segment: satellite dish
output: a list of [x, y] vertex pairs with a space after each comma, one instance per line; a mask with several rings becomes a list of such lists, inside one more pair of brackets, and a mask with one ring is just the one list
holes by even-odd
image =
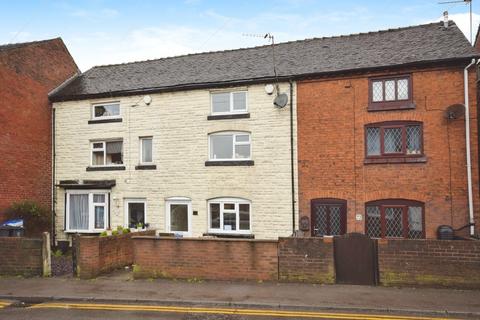
[[453, 104], [448, 107], [444, 113], [445, 118], [448, 120], [452, 120], [457, 119], [461, 117], [465, 114], [465, 106], [462, 104]]
[[150, 104], [152, 101], [152, 99], [150, 95], [145, 95], [143, 98], [143, 100], [146, 105], [150, 105]]
[[276, 96], [274, 100], [274, 105], [279, 108], [282, 108], [286, 106], [288, 102], [288, 95], [284, 93], [281, 93]]

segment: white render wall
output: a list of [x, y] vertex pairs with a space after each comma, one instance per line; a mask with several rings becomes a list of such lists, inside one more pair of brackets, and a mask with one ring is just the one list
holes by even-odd
[[[192, 216], [192, 236], [200, 236], [208, 230], [207, 200], [216, 197], [239, 197], [251, 200], [251, 230], [257, 239], [292, 235], [290, 139], [290, 103], [283, 109], [273, 108], [274, 95], [265, 94], [264, 84], [225, 89], [224, 91], [248, 90], [247, 101], [250, 119], [207, 120], [210, 110], [210, 92], [224, 90], [196, 90], [151, 94], [152, 102], [148, 107], [142, 102], [143, 95], [136, 96], [61, 102], [53, 104], [56, 113], [55, 134], [56, 162], [55, 179], [57, 184], [62, 180], [93, 180], [116, 179], [116, 186], [111, 189], [111, 229], [124, 224], [125, 217], [124, 198], [145, 198], [147, 202], [147, 223], [161, 232], [165, 232], [165, 199], [171, 197], [187, 197], [192, 199], [192, 210], [199, 212]], [[208, 156], [208, 133], [226, 130], [251, 131], [251, 156], [255, 166], [205, 166]], [[122, 138], [123, 144], [125, 171], [99, 171], [87, 172], [86, 168], [90, 165], [90, 140]], [[123, 121], [115, 123], [87, 124], [91, 117], [91, 103], [120, 101]], [[139, 163], [139, 140], [140, 136], [153, 136], [153, 158], [157, 170], [134, 170]], [[65, 208], [65, 189], [56, 187], [56, 220], [57, 240], [69, 239], [63, 231]], [[295, 84], [294, 86], [294, 138], [295, 190], [297, 199], [296, 113]], [[290, 93], [288, 82], [281, 85], [281, 92]]]

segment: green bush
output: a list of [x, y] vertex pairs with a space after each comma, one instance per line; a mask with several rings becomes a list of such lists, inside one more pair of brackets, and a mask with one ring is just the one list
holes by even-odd
[[124, 228], [123, 230], [123, 234], [125, 234], [130, 233], [130, 229], [128, 228]]
[[26, 236], [40, 236], [44, 232], [50, 232], [51, 226], [51, 212], [46, 208], [40, 205], [33, 201], [29, 200], [23, 200], [25, 201], [16, 202], [11, 205], [5, 212], [5, 216], [7, 219], [23, 219], [24, 223], [25, 233]]
[[100, 237], [107, 237], [108, 235], [106, 231], [104, 231], [100, 233]]
[[119, 234], [118, 230], [113, 230], [112, 232], [112, 236], [117, 236]]

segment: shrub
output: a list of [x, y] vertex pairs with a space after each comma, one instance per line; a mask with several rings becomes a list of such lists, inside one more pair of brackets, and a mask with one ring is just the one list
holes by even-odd
[[112, 236], [117, 236], [119, 234], [118, 230], [113, 230], [112, 232]]
[[104, 231], [100, 233], [100, 237], [107, 237], [108, 235], [106, 231]]
[[130, 229], [128, 228], [124, 228], [123, 230], [123, 234], [125, 234], [130, 233]]
[[26, 236], [41, 236], [42, 232], [50, 231], [51, 225], [51, 212], [46, 208], [41, 206], [35, 202], [30, 200], [24, 200], [26, 201], [15, 202], [6, 210], [5, 215], [7, 219], [23, 219], [24, 223], [25, 233]]

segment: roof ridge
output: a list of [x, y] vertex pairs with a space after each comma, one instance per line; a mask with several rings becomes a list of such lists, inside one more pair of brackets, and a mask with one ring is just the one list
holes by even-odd
[[0, 44], [0, 49], [7, 49], [11, 47], [14, 48], [24, 46], [52, 41], [54, 40], [61, 39], [61, 37], [54, 37], [56, 38], [51, 38], [47, 39], [39, 40], [24, 42], [10, 43], [4, 44]]
[[[438, 21], [434, 22], [416, 25], [394, 28], [384, 29], [373, 31], [354, 33], [344, 35], [340, 35], [308, 38], [277, 43], [275, 45], [277, 46], [295, 43], [298, 43], [310, 41], [330, 39], [351, 37], [368, 35], [399, 31], [415, 28], [423, 27], [437, 24], [441, 25], [444, 22]], [[142, 60], [120, 63], [100, 65], [94, 66], [84, 72], [84, 74], [93, 69], [97, 68], [101, 68], [134, 64], [146, 63], [148, 62], [165, 60], [192, 56], [212, 54], [230, 52], [236, 51], [257, 49], [272, 46], [269, 44], [265, 45], [261, 45], [257, 46], [240, 48], [219, 50], [185, 54], [151, 59]], [[449, 26], [457, 26], [453, 20], [449, 20]]]

